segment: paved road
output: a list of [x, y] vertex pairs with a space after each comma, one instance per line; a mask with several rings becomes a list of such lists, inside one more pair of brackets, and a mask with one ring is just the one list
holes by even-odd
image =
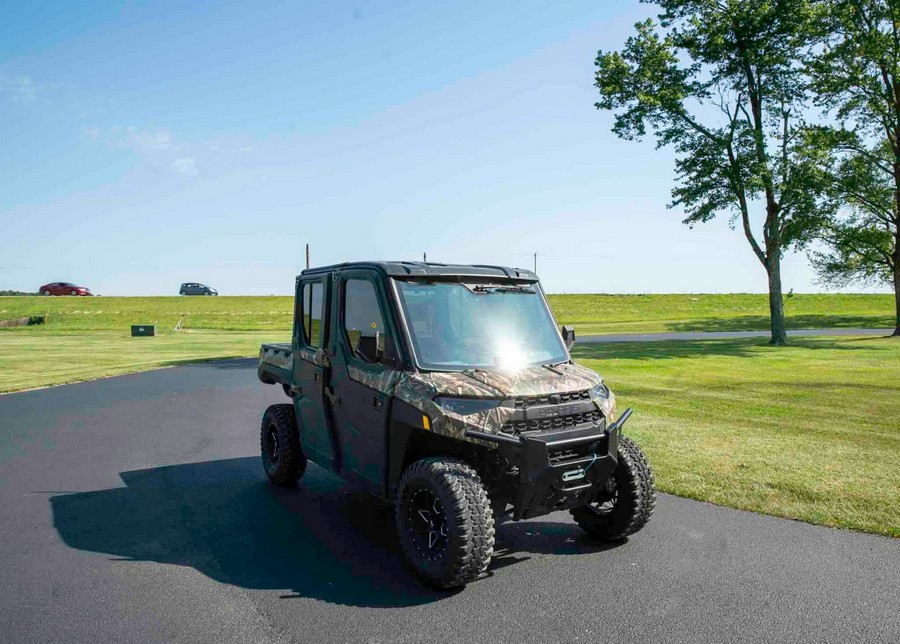
[[419, 586], [401, 564], [390, 509], [312, 466], [298, 490], [280, 491], [266, 485], [257, 456], [257, 423], [264, 406], [284, 399], [277, 389], [257, 383], [252, 360], [238, 360], [170, 369], [0, 397], [0, 642], [455, 642], [900, 642], [897, 582], [900, 577], [900, 541], [835, 530], [731, 510], [663, 495], [655, 517], [644, 531], [618, 547], [604, 547], [585, 538], [564, 513], [499, 528], [499, 552], [487, 576], [458, 593], [436, 593]]
[[[696, 340], [769, 337], [770, 331], [725, 331], [719, 332], [699, 331], [697, 332], [672, 332], [660, 333], [593, 335], [577, 336], [577, 343], [641, 342], [667, 340]], [[825, 329], [799, 329], [786, 331], [788, 336], [888, 336], [894, 333], [892, 329], [854, 328], [829, 328]]]

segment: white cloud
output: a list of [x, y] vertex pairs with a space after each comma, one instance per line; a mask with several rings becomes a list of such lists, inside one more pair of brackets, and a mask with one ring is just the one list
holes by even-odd
[[199, 176], [199, 172], [195, 158], [189, 157], [183, 157], [177, 159], [171, 164], [174, 171], [184, 176], [191, 177]]
[[35, 85], [28, 76], [15, 76], [11, 77], [4, 74], [0, 73], [0, 93], [7, 94], [13, 102], [28, 103], [37, 100], [37, 93]]
[[126, 128], [126, 136], [125, 145], [138, 149], [156, 151], [173, 150], [178, 148], [171, 133], [167, 130], [159, 128], [152, 131], [144, 129], [138, 129], [133, 126]]
[[99, 137], [101, 133], [101, 129], [98, 127], [90, 126], [82, 127], [82, 134], [90, 139], [95, 140]]

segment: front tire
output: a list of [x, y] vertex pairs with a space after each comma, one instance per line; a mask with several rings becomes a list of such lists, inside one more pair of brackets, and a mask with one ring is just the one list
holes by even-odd
[[577, 524], [590, 535], [605, 541], [617, 541], [637, 532], [648, 522], [654, 510], [656, 499], [656, 491], [653, 473], [648, 461], [636, 443], [626, 436], [619, 436], [618, 464], [611, 478], [609, 489], [601, 491], [588, 505], [573, 509], [571, 513]]
[[465, 463], [456, 459], [428, 458], [412, 463], [401, 477], [395, 506], [397, 527], [404, 554], [418, 576], [428, 585], [441, 589], [463, 586], [477, 578], [487, 569], [493, 553], [495, 529], [492, 508], [483, 484], [474, 469]]
[[307, 465], [307, 459], [303, 453], [293, 407], [291, 404], [276, 404], [268, 407], [263, 415], [260, 434], [262, 461], [266, 475], [273, 484], [284, 487], [294, 486], [304, 473]]

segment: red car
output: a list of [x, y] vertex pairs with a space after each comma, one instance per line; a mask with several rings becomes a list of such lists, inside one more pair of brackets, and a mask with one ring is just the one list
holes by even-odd
[[41, 294], [46, 296], [55, 295], [70, 295], [75, 296], [77, 295], [88, 296], [92, 295], [88, 288], [65, 282], [56, 282], [42, 285], [39, 290]]

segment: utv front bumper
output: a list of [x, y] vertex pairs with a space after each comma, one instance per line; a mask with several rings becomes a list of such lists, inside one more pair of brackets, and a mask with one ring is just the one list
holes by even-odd
[[601, 491], [606, 489], [617, 464], [619, 432], [632, 413], [630, 408], [624, 411], [618, 420], [607, 427], [604, 421], [589, 427], [539, 433], [518, 437], [469, 429], [464, 433], [468, 437], [498, 444], [500, 451], [518, 470], [518, 479], [513, 497], [513, 519], [518, 520], [544, 515], [554, 511], [573, 508], [587, 504]]

